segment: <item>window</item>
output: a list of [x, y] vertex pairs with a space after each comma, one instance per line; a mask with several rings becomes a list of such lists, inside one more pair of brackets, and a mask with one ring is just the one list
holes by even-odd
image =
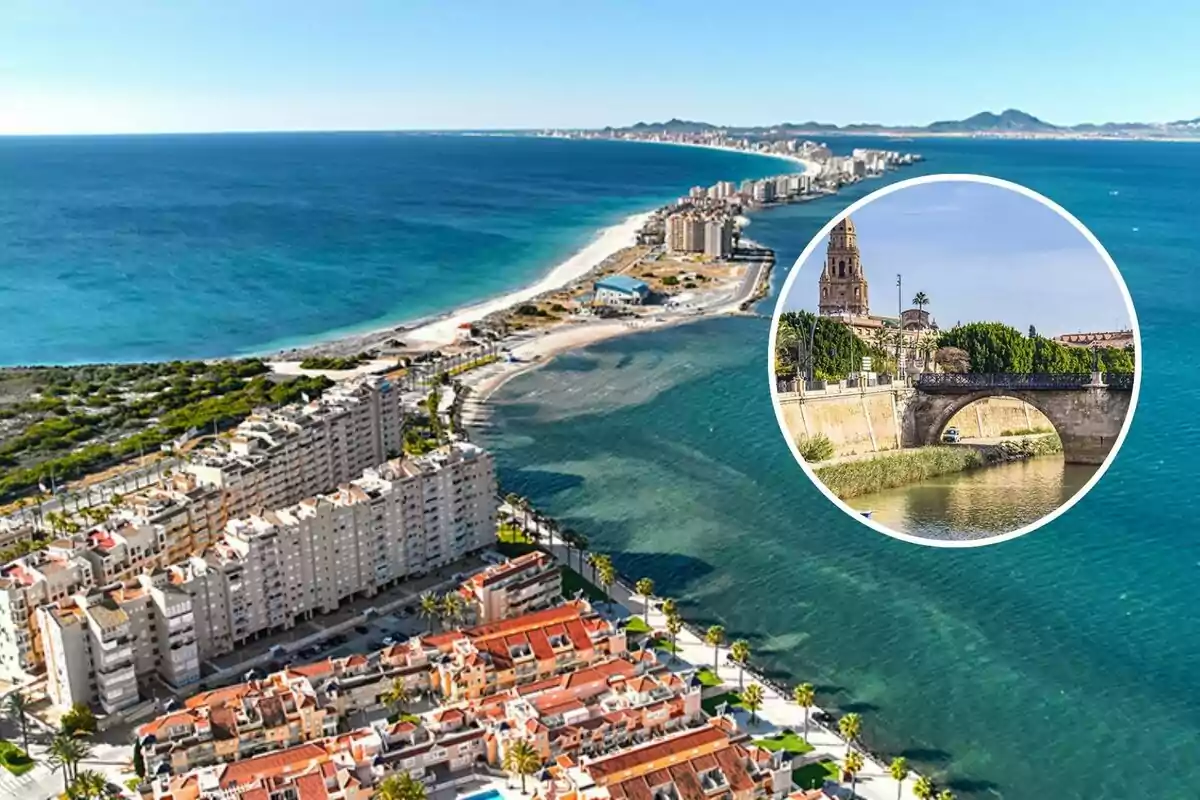
[[839, 260], [838, 265], [838, 278], [846, 278], [845, 265], [845, 260]]

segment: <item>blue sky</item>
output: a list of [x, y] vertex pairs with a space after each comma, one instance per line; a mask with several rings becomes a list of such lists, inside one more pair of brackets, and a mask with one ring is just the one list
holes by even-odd
[[[905, 309], [918, 291], [925, 291], [932, 303], [927, 309], [942, 329], [959, 322], [1000, 321], [1026, 332], [1031, 324], [1044, 336], [1074, 332], [1129, 329], [1130, 323], [1122, 294], [1101, 256], [1069, 222], [1034, 199], [999, 186], [969, 182], [937, 182], [904, 188], [873, 201], [853, 214], [873, 314], [897, 314], [896, 274], [902, 275]], [[788, 310], [815, 309], [827, 244], [823, 241], [803, 264], [784, 304]]]
[[0, 133], [81, 133], [240, 130], [421, 129], [593, 126], [678, 117], [728, 124], [767, 124], [782, 121], [921, 123], [1014, 106], [1055, 122], [1172, 120], [1200, 115], [1195, 86], [1200, 13], [1175, 0], [1063, 2], [1016, 0], [988, 4], [933, 0], [912, 4], [862, 0], [846, 7], [768, 0], [742, 5], [692, 1], [578, 3], [525, 0], [359, 1], [266, 0], [3, 0], [0, 4]]

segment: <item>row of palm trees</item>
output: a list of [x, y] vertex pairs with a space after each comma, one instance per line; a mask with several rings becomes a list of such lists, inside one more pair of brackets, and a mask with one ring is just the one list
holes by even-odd
[[[750, 714], [750, 723], [754, 724], [765, 700], [765, 690], [758, 682], [745, 686], [744, 671], [750, 662], [751, 654], [749, 642], [743, 639], [733, 641], [729, 649], [729, 660], [738, 666], [738, 683], [740, 703]], [[862, 732], [862, 718], [857, 712], [850, 712], [838, 719], [838, 732], [846, 743], [846, 753], [842, 769], [843, 775], [851, 781], [851, 797], [855, 796], [857, 778], [865, 764], [865, 756], [854, 748]], [[809, 738], [811, 710], [815, 705], [815, 687], [810, 683], [805, 682], [794, 686], [791, 699], [804, 710], [803, 739], [807, 742]], [[953, 800], [954, 794], [947, 788], [937, 792], [931, 778], [919, 775], [913, 791], [920, 800]], [[720, 625], [712, 625], [705, 631], [704, 643], [714, 648], [714, 675], [719, 663], [719, 651], [725, 640], [725, 628]], [[901, 797], [903, 781], [910, 775], [907, 759], [898, 755], [890, 763], [888, 769], [890, 775], [897, 783], [897, 797]], [[681, 626], [675, 601], [668, 599], [661, 604], [670, 630], [673, 619], [676, 623], [676, 630], [672, 632], [673, 636]]]
[[463, 596], [453, 590], [440, 595], [431, 591], [427, 591], [420, 596], [418, 604], [418, 615], [428, 621], [431, 634], [436, 621], [445, 631], [462, 624], [466, 619], [468, 611], [466, 603]]
[[[572, 546], [580, 551], [579, 573], [583, 574], [584, 562], [591, 568], [592, 583], [604, 590], [607, 600], [611, 604], [611, 587], [616, 581], [616, 571], [610, 556], [593, 552], [584, 557], [583, 552], [588, 544], [587, 538], [570, 530], [560, 531], [555, 521], [537, 511], [527, 499], [515, 494], [507, 494], [505, 501], [513, 511], [513, 520], [539, 544], [542, 530], [548, 531], [567, 545], [567, 563], [569, 567]], [[745, 686], [744, 672], [752, 657], [748, 640], [738, 639], [729, 646], [729, 659], [738, 666], [739, 703], [750, 713], [750, 721], [753, 725], [765, 701], [765, 689], [758, 682]], [[838, 719], [838, 731], [847, 744], [842, 767], [843, 775], [851, 781], [851, 797], [855, 796], [857, 778], [865, 764], [865, 756], [854, 747], [862, 731], [862, 718], [857, 712], [850, 712]], [[523, 794], [525, 790], [525, 777], [535, 773], [541, 766], [536, 750], [523, 739], [510, 746], [504, 757], [504, 768], [511, 773], [521, 776]], [[670, 650], [672, 661], [677, 650], [677, 637], [685, 626], [676, 600], [665, 597], [660, 603], [671, 645]], [[816, 701], [814, 684], [804, 682], [793, 687], [792, 700], [804, 710], [803, 739], [808, 742], [811, 714]], [[920, 800], [955, 800], [949, 788], [938, 791], [930, 778], [918, 775], [913, 791]], [[704, 644], [713, 647], [713, 674], [718, 673], [720, 650], [727, 638], [723, 625], [713, 624], [704, 632]], [[642, 598], [644, 619], [649, 623], [649, 609], [655, 588], [654, 580], [644, 577], [635, 582], [634, 593]], [[910, 774], [907, 759], [898, 755], [889, 763], [888, 772], [897, 783], [897, 798], [902, 795], [903, 782]], [[923, 293], [918, 293], [912, 304], [920, 309], [930, 301]]]
[[556, 520], [538, 511], [528, 499], [514, 493], [510, 493], [505, 496], [504, 500], [511, 510], [514, 521], [519, 521], [521, 529], [529, 535], [535, 544], [540, 544], [544, 532], [561, 541], [567, 551], [567, 566], [571, 566], [572, 551], [578, 552], [578, 573], [583, 574], [585, 559], [584, 555], [587, 551], [590, 543], [586, 535], [572, 529], [561, 529]]
[[[119, 792], [114, 789], [102, 773], [92, 770], [79, 770], [80, 763], [92, 756], [92, 747], [88, 739], [89, 733], [81, 730], [70, 730], [65, 727], [56, 733], [47, 748], [48, 764], [53, 769], [63, 771], [64, 791], [69, 800], [112, 800], [119, 797]], [[29, 753], [29, 720], [31, 713], [29, 700], [25, 693], [19, 689], [7, 694], [3, 704], [3, 712], [18, 728], [21, 734], [24, 752]]]

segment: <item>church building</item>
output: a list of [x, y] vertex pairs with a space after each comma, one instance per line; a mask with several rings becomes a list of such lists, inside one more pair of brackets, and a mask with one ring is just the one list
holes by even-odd
[[819, 304], [819, 313], [824, 316], [869, 317], [868, 285], [861, 261], [854, 223], [847, 217], [837, 223], [830, 233], [825, 264], [819, 282], [820, 295]]

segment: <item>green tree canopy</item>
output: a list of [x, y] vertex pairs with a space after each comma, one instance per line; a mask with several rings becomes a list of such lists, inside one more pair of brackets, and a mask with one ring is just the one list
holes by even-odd
[[[836, 319], [816, 316], [809, 311], [784, 312], [780, 317], [777, 338], [776, 368], [779, 375], [794, 375], [798, 365], [807, 370], [807, 352], [810, 333], [813, 333], [813, 358], [814, 376], [819, 379], [840, 380], [848, 374], [859, 370], [864, 357], [871, 357], [880, 366], [888, 360], [888, 354], [857, 337], [850, 327]], [[816, 321], [815, 334], [812, 328], [814, 317]]]
[[938, 347], [958, 347], [970, 355], [970, 371], [974, 373], [1032, 373], [1033, 349], [1032, 342], [1015, 329], [1001, 323], [974, 322], [963, 325], [959, 325], [939, 335]]
[[[977, 322], [957, 326], [941, 333], [938, 339], [938, 347], [957, 347], [969, 355], [971, 373], [1090, 373], [1093, 368], [1093, 353], [1091, 348], [1070, 346], [1038, 335], [1032, 325], [1028, 338], [1015, 329], [1001, 323], [984, 323]], [[1108, 348], [1098, 349], [1101, 372], [1129, 373], [1134, 371], [1134, 354], [1132, 348]]]

